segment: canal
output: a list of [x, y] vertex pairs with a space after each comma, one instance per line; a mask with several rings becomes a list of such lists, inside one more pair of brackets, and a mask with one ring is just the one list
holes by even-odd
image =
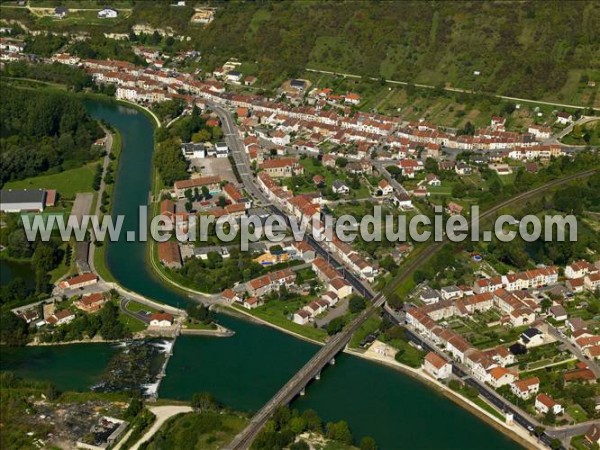
[[[336, 365], [325, 368], [320, 381], [310, 384], [306, 396], [296, 400], [292, 406], [302, 409], [313, 408], [327, 421], [347, 420], [356, 438], [368, 435], [375, 438], [381, 449], [519, 449], [518, 445], [482, 421], [417, 381], [389, 368], [348, 355], [339, 355]], [[237, 332], [233, 338], [179, 337], [160, 389], [160, 398], [189, 399], [194, 392], [209, 391], [220, 401], [234, 409], [254, 411], [270, 398], [316, 351], [317, 347], [267, 327], [220, 315], [219, 322]], [[138, 232], [138, 205], [147, 205], [150, 193], [153, 146], [153, 128], [149, 118], [133, 109], [109, 103], [89, 101], [85, 105], [95, 118], [105, 120], [119, 130], [123, 138], [123, 149], [113, 198], [113, 215], [125, 215], [123, 230]], [[107, 264], [118, 282], [127, 288], [170, 305], [182, 307], [188, 302], [187, 298], [158, 281], [147, 264], [146, 244], [142, 242], [127, 242], [122, 232], [122, 240], [107, 244]], [[61, 366], [61, 376], [72, 380], [72, 388], [81, 388], [76, 367], [83, 360], [94, 359], [99, 347], [90, 344], [88, 355], [80, 355], [81, 361]], [[36, 360], [47, 361], [52, 350], [40, 349], [34, 354], [27, 349], [13, 352], [23, 354], [21, 365], [35, 368], [34, 363], [24, 364], [28, 356]], [[74, 352], [80, 353], [80, 346], [64, 346]], [[3, 362], [2, 368], [14, 367]]]

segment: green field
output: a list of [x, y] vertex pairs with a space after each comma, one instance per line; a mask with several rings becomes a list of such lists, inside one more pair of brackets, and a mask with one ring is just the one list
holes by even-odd
[[7, 182], [4, 187], [6, 189], [36, 189], [40, 188], [47, 189], [56, 189], [62, 199], [74, 199], [76, 194], [80, 192], [93, 192], [92, 184], [98, 161], [97, 161], [78, 168], [66, 170], [58, 173], [46, 174], [20, 180]]
[[284, 302], [275, 300], [253, 310], [247, 310], [240, 306], [235, 305], [234, 308], [251, 314], [270, 323], [298, 334], [313, 340], [324, 342], [326, 338], [327, 334], [324, 330], [318, 328], [314, 328], [312, 324], [300, 325], [293, 322], [287, 318], [287, 314], [291, 314], [305, 304], [309, 303], [308, 300], [300, 302], [288, 301]]

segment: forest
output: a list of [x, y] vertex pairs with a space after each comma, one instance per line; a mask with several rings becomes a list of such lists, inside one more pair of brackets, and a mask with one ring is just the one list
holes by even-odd
[[208, 27], [195, 27], [189, 24], [190, 8], [176, 11], [160, 1], [151, 7], [137, 3], [128, 24], [143, 22], [159, 27], [171, 27], [177, 32], [191, 37], [190, 47], [200, 50], [209, 66], [221, 65], [233, 55], [243, 61], [256, 61], [258, 78], [268, 82], [299, 75], [306, 67], [439, 85], [445, 82], [460, 87], [531, 98], [536, 98], [559, 89], [566, 83], [571, 70], [597, 70], [600, 66], [600, 3], [589, 1], [570, 2], [567, 8], [560, 2], [342, 2], [338, 1], [304, 2], [218, 2], [215, 20]]
[[81, 102], [71, 96], [47, 92], [16, 89], [3, 83], [0, 87], [0, 95], [3, 104], [0, 110], [0, 147], [2, 151], [0, 162], [0, 187], [7, 181], [33, 176], [52, 170], [58, 171], [79, 166], [100, 156], [99, 151], [91, 145], [104, 134], [99, 125], [89, 116]]

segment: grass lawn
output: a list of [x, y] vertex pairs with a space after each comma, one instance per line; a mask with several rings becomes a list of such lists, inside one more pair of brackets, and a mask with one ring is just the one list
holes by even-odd
[[428, 191], [432, 196], [437, 195], [450, 196], [452, 192], [452, 186], [446, 183], [445, 185], [437, 186], [429, 186], [427, 187]]
[[590, 420], [589, 419], [585, 411], [580, 407], [576, 405], [571, 405], [566, 407], [566, 412], [577, 422], [584, 422], [588, 420]]
[[130, 301], [127, 305], [127, 310], [133, 312], [135, 312], [146, 311], [151, 313], [158, 312], [156, 309], [146, 305], [134, 301]]
[[488, 412], [502, 421], [506, 420], [505, 419], [505, 416], [500, 412], [493, 407], [480, 397], [478, 397], [474, 399], [470, 399], [471, 401], [483, 409]]
[[324, 342], [327, 336], [326, 331], [318, 328], [314, 328], [313, 324], [300, 325], [293, 322], [287, 318], [287, 314], [290, 314], [309, 302], [308, 300], [300, 302], [296, 301], [279, 301], [275, 300], [253, 310], [247, 310], [241, 306], [235, 305], [233, 307], [238, 310], [248, 312], [257, 317], [275, 325], [314, 340]]
[[142, 331], [147, 328], [145, 323], [137, 319], [131, 317], [119, 311], [119, 321], [125, 325], [130, 332], [134, 333]]
[[211, 323], [207, 324], [199, 322], [189, 322], [188, 320], [184, 326], [185, 328], [199, 330], [215, 330], [217, 326], [213, 323]]
[[50, 189], [56, 189], [61, 197], [67, 199], [74, 199], [77, 192], [93, 192], [92, 184], [98, 162], [100, 161], [95, 161], [78, 168], [66, 170], [59, 173], [41, 175], [16, 181], [11, 181], [5, 184], [4, 189], [35, 189], [39, 188]]
[[[64, 257], [60, 264], [56, 268], [49, 272], [51, 278], [50, 282], [53, 283], [63, 276], [72, 272], [73, 266], [67, 263]], [[66, 247], [67, 243], [63, 243], [60, 247], [64, 250]], [[74, 252], [74, 249], [71, 250]]]
[[382, 322], [378, 315], [374, 314], [368, 318], [354, 334], [351, 339], [349, 345], [352, 348], [358, 348], [361, 341], [367, 336], [377, 330], [380, 326]]
[[108, 282], [115, 282], [117, 281], [111, 273], [106, 263], [106, 242], [101, 246], [95, 248], [94, 253], [94, 264], [96, 271], [101, 278]]
[[235, 435], [247, 425], [248, 419], [244, 417], [229, 413], [218, 414], [214, 413], [194, 413], [180, 414], [167, 421], [159, 430], [145, 448], [151, 450], [162, 448], [184, 448], [188, 443], [187, 447], [209, 450], [222, 448], [233, 439]]

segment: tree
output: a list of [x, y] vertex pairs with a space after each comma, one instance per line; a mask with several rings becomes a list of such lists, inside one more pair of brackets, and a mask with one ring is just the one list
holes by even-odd
[[350, 312], [354, 314], [355, 314], [365, 309], [366, 305], [366, 300], [362, 297], [358, 295], [355, 294], [350, 298], [348, 307]]
[[0, 327], [0, 342], [9, 346], [18, 346], [23, 345], [27, 342], [28, 332], [28, 327], [26, 322], [22, 318], [18, 317], [10, 311], [6, 311], [0, 315], [0, 322], [2, 323], [2, 327]]
[[540, 303], [540, 305], [543, 311], [546, 312], [552, 305], [552, 300], [544, 298]]
[[333, 440], [346, 444], [350, 445], [353, 439], [352, 434], [346, 421], [342, 420], [338, 422], [331, 422], [327, 423], [326, 428], [326, 437]]
[[302, 416], [305, 421], [306, 425], [306, 430], [316, 433], [322, 433], [322, 421], [320, 417], [316, 411], [312, 409], [308, 409], [303, 412]]
[[191, 399], [191, 406], [196, 410], [202, 413], [207, 412], [218, 412], [221, 408], [221, 406], [217, 400], [213, 397], [211, 393], [207, 392], [194, 393]]
[[366, 436], [361, 439], [359, 447], [362, 450], [378, 450], [378, 447], [375, 440], [372, 437]]
[[143, 409], [144, 405], [143, 406], [143, 401], [138, 397], [133, 397], [125, 413], [125, 416], [130, 420], [136, 417]]
[[458, 198], [462, 198], [465, 197], [466, 193], [466, 189], [465, 185], [461, 182], [458, 182], [453, 185], [452, 190], [452, 197]]
[[345, 321], [343, 317], [337, 317], [333, 319], [327, 324], [326, 330], [329, 335], [334, 335], [341, 331], [345, 325]]

